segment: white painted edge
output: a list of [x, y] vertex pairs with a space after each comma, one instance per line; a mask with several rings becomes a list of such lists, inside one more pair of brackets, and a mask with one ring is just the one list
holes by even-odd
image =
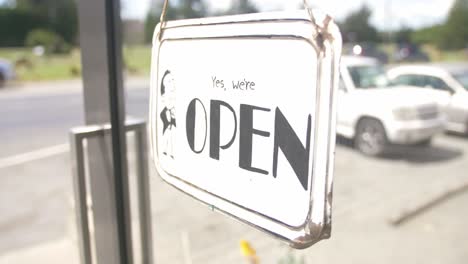
[[10, 156], [0, 159], [0, 169], [2, 169], [19, 165], [29, 162], [50, 157], [68, 152], [70, 148], [68, 142], [63, 144], [56, 145], [49, 147], [43, 148], [36, 150], [20, 154]]

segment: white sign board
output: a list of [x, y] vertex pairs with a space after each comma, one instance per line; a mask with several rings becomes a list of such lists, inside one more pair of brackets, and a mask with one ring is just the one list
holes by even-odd
[[331, 191], [335, 137], [335, 97], [341, 41], [338, 29], [329, 17], [305, 11], [298, 12], [258, 14], [167, 22], [161, 32], [158, 26], [154, 36], [151, 77], [150, 125], [152, 155], [158, 172], [166, 182], [221, 211], [270, 233], [290, 243], [293, 247], [304, 248], [330, 235]]

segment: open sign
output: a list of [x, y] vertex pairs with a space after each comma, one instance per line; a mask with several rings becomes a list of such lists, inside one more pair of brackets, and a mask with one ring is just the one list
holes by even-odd
[[151, 80], [150, 125], [152, 155], [158, 172], [166, 182], [219, 210], [289, 242], [293, 247], [304, 248], [330, 235], [331, 216], [331, 191], [335, 137], [335, 88], [337, 84], [338, 65], [341, 48], [341, 39], [337, 27], [329, 17], [313, 12], [299, 11], [293, 12], [272, 13], [167, 22], [161, 31], [159, 25], [154, 35]]

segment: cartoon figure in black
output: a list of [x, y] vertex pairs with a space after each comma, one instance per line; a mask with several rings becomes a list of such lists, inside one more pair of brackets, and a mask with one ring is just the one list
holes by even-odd
[[162, 103], [164, 107], [160, 114], [161, 119], [163, 124], [163, 154], [170, 157], [174, 160], [174, 150], [176, 122], [176, 114], [175, 110], [176, 96], [175, 83], [171, 73], [168, 69], [167, 69], [162, 78], [161, 83], [161, 95]]

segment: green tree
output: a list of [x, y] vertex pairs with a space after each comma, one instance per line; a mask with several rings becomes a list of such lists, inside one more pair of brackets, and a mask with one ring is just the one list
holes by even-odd
[[63, 2], [70, 1], [68, 0], [63, 1], [57, 0], [16, 0], [16, 8], [22, 10], [29, 11], [34, 13], [39, 14], [50, 19], [51, 19], [55, 18], [58, 12], [58, 8], [62, 3]]
[[75, 43], [77, 38], [78, 24], [76, 4], [74, 0], [16, 0], [16, 9], [35, 14], [47, 19], [48, 23], [47, 30], [56, 32], [66, 41], [70, 43]]
[[57, 54], [60, 53], [69, 53], [71, 48], [70, 45], [65, 42], [62, 37], [54, 32], [46, 30], [40, 29], [36, 29], [38, 30], [33, 30], [29, 32], [26, 38], [25, 42], [25, 46], [34, 47], [39, 45], [44, 47], [47, 54], [55, 53]]
[[206, 14], [206, 6], [203, 0], [183, 0], [177, 10], [178, 18], [200, 18], [205, 16]]
[[348, 15], [340, 25], [343, 35], [345, 41], [356, 42], [365, 42], [369, 41], [373, 42], [379, 40], [378, 33], [376, 28], [370, 24], [370, 20], [372, 13], [369, 7], [363, 5], [360, 9], [353, 12]]
[[[145, 19], [144, 27], [145, 41], [146, 43], [150, 43], [156, 26], [160, 21], [161, 12], [163, 7], [163, 3], [162, 2], [156, 3], [153, 2], [149, 10]], [[177, 8], [174, 7], [171, 3], [172, 2], [168, 2], [168, 5], [166, 11], [166, 20], [173, 20], [177, 18]]]
[[232, 0], [230, 6], [230, 7], [226, 13], [231, 15], [234, 14], [238, 14], [255, 13], [259, 12], [256, 6], [248, 0]]
[[77, 10], [75, 1], [71, 0], [61, 0], [61, 3], [57, 7], [57, 12], [53, 21], [51, 21], [54, 31], [61, 35], [66, 42], [71, 43], [76, 43], [77, 41], [78, 27], [78, 23]]
[[25, 38], [32, 29], [37, 28], [46, 28], [48, 25], [48, 21], [42, 17], [27, 11], [20, 10], [13, 8], [0, 8], [0, 46], [3, 47], [23, 46], [25, 42]]
[[144, 28], [144, 39], [146, 43], [151, 43], [153, 34], [155, 27], [159, 22], [160, 21], [160, 17], [156, 14], [155, 15], [152, 11], [148, 12], [145, 19]]
[[442, 48], [453, 49], [457, 49], [466, 48], [468, 43], [468, 0], [456, 0], [449, 13], [448, 18], [441, 35], [442, 39], [440, 40]]
[[[166, 11], [166, 15], [165, 17], [166, 21], [178, 19], [199, 18], [206, 16], [206, 5], [203, 0], [182, 0], [176, 5], [170, 3], [169, 1]], [[145, 40], [147, 43], [151, 42], [152, 37], [155, 27], [160, 21], [160, 17], [163, 6], [163, 1], [159, 2], [153, 2], [147, 15], [145, 21]]]
[[398, 43], [407, 43], [412, 42], [412, 36], [414, 32], [414, 30], [406, 26], [402, 26], [400, 29], [393, 33], [393, 40]]
[[411, 35], [411, 41], [418, 44], [431, 44], [435, 45], [439, 47], [443, 46], [443, 38], [445, 27], [445, 25], [441, 24], [439, 25], [435, 25], [416, 30]]

